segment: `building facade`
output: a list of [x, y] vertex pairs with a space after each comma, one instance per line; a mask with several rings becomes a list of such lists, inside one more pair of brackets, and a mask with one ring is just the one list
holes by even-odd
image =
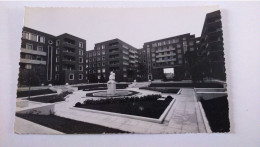
[[27, 85], [23, 82], [27, 80], [26, 75], [32, 70], [35, 76], [28, 77], [34, 77], [34, 81], [38, 81], [38, 84], [50, 84], [61, 85], [66, 83], [73, 84], [89, 82], [91, 83], [102, 82], [107, 82], [111, 71], [115, 72], [116, 76], [116, 81], [121, 82], [129, 82], [134, 80], [141, 81], [153, 80], [166, 78], [163, 70], [166, 68], [174, 68], [174, 79], [179, 80], [192, 79], [191, 66], [187, 52], [197, 56], [192, 62], [198, 64], [195, 66], [202, 66], [199, 72], [207, 78], [215, 79], [226, 80], [223, 41], [223, 35], [220, 11], [215, 11], [206, 15], [202, 32], [200, 37], [196, 37], [190, 33], [157, 40], [144, 43], [143, 48], [138, 49], [127, 43], [119, 39], [114, 39], [98, 43], [96, 43], [93, 50], [86, 51], [86, 40], [80, 38], [66, 33], [58, 36], [54, 36], [49, 34], [25, 27], [23, 29], [20, 64], [19, 85]]
[[144, 63], [146, 63], [147, 71], [147, 79], [149, 80], [160, 79], [164, 79], [165, 74], [164, 76], [163, 69], [166, 68], [174, 68], [174, 72], [175, 76], [173, 76], [179, 79], [189, 79], [190, 77], [189, 73], [185, 70], [186, 62], [185, 63], [185, 58], [184, 56], [186, 52], [192, 52], [196, 50], [197, 50], [195, 35], [185, 34], [181, 35], [168, 38], [158, 40], [144, 43], [142, 51], [146, 54], [146, 59], [144, 59]]
[[205, 20], [200, 39], [199, 48], [199, 53], [201, 58], [204, 58], [207, 63], [208, 69], [209, 70], [208, 77], [213, 79], [226, 80], [225, 65], [224, 53], [223, 32], [222, 28], [221, 15], [220, 11], [214, 11], [216, 12], [208, 13], [206, 16]]
[[86, 56], [86, 73], [88, 81], [92, 83], [93, 82], [105, 82], [108, 80], [110, 72], [114, 71], [116, 75], [116, 81], [120, 82], [125, 81], [131, 81], [134, 79], [135, 73], [134, 71], [137, 66], [138, 62], [138, 57], [136, 48], [118, 39], [114, 39], [108, 41], [102, 42], [95, 44], [95, 46], [93, 50], [91, 50], [87, 51]]
[[50, 84], [54, 84], [58, 85], [67, 83], [72, 84], [78, 83], [82, 83], [86, 82], [85, 71], [85, 62], [86, 42], [85, 40], [68, 34], [63, 34], [59, 36], [55, 36], [26, 27], [23, 28], [20, 58], [19, 66], [20, 64], [19, 75], [19, 86], [38, 85], [44, 84], [45, 85]]

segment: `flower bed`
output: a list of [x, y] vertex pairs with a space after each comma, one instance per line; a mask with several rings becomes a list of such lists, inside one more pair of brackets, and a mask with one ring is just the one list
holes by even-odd
[[111, 133], [130, 133], [116, 129], [110, 128], [94, 124], [83, 122], [66, 118], [54, 115], [42, 115], [24, 114], [16, 114], [16, 116], [33, 122], [52, 129], [65, 133], [70, 134], [92, 134]]
[[[78, 86], [78, 90], [90, 91], [93, 90], [106, 90], [107, 88], [107, 84], [89, 84], [91, 85]], [[116, 89], [124, 89], [128, 87], [128, 84], [123, 84], [117, 83], [116, 85]]]
[[160, 88], [156, 87], [158, 88], [154, 87], [141, 87], [143, 88], [138, 88], [141, 89], [150, 90], [164, 93], [171, 93], [176, 94], [181, 90], [179, 89], [174, 89], [170, 88], [172, 89], [162, 88]]
[[186, 87], [195, 88], [193, 87], [200, 88], [222, 88], [224, 87], [223, 84], [217, 83], [151, 83], [149, 87]]
[[201, 99], [201, 103], [202, 105], [210, 125], [212, 132], [229, 132], [230, 130], [229, 114], [229, 110], [227, 96], [223, 96], [223, 97], [216, 98], [209, 100], [205, 100]]
[[63, 101], [65, 101], [65, 97], [73, 92], [64, 91], [66, 92], [62, 92], [61, 94], [48, 96], [44, 96], [36, 97], [28, 99], [26, 100], [39, 102], [46, 103], [53, 103]]
[[75, 104], [75, 107], [89, 109], [103, 111], [118, 113], [132, 115], [146, 117], [152, 118], [159, 119], [162, 114], [173, 99], [170, 95], [164, 100], [158, 100], [158, 98], [161, 98], [161, 95], [146, 95], [148, 96], [138, 97], [133, 97], [113, 98], [108, 99], [92, 100], [87, 100], [83, 102], [83, 104], [79, 102]]
[[17, 98], [21, 97], [25, 97], [29, 96], [29, 92], [30, 94], [30, 96], [40, 95], [49, 94], [57, 93], [49, 89], [42, 89], [40, 90], [31, 90], [30, 92], [28, 91], [17, 91]]

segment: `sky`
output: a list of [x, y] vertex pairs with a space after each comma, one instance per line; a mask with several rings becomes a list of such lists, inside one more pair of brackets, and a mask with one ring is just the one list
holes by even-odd
[[218, 6], [205, 6], [201, 7], [187, 7], [155, 8], [31, 8], [27, 7], [25, 10], [24, 22], [24, 26], [57, 36], [64, 33], [68, 33], [86, 40], [87, 44], [87, 50], [93, 50], [95, 43], [101, 42], [117, 38], [137, 48], [142, 48], [144, 43], [151, 41], [175, 36], [187, 33], [195, 34], [196, 37], [200, 36], [206, 14], [218, 10]]

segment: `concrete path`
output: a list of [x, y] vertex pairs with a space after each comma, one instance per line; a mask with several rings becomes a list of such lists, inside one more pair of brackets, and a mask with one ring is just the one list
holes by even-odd
[[[196, 100], [195, 99], [195, 94], [193, 89], [182, 89], [181, 95], [169, 94], [161, 94], [164, 96], [170, 95], [176, 99], [176, 100], [173, 106], [166, 117], [166, 120], [162, 124], [150, 122], [128, 118], [90, 112], [75, 110], [69, 108], [73, 107], [77, 102], [82, 102], [87, 99], [86, 96], [87, 91], [77, 91], [66, 100], [66, 102], [60, 103], [55, 105], [56, 115], [76, 120], [91, 123], [122, 130], [131, 132], [136, 133], [193, 133], [206, 132], [205, 126]], [[160, 94], [160, 92], [156, 92], [147, 90], [141, 90], [137, 88], [126, 88], [129, 90], [135, 90], [143, 93], [138, 96], [144, 95], [153, 94]], [[96, 97], [92, 99], [97, 99]]]

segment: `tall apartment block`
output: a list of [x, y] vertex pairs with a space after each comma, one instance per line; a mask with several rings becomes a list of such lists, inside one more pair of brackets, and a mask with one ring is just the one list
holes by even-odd
[[211, 78], [215, 79], [226, 80], [225, 68], [224, 49], [223, 44], [224, 46], [223, 39], [223, 33], [222, 28], [221, 15], [220, 11], [214, 11], [216, 12], [208, 13], [206, 16], [203, 28], [200, 39], [200, 43], [199, 50], [201, 57], [201, 58], [205, 58], [209, 59], [207, 60], [209, 68], [209, 74]]
[[175, 77], [177, 77], [180, 79], [189, 79], [190, 77], [189, 73], [185, 70], [185, 61], [184, 56], [187, 51], [193, 51], [197, 50], [196, 44], [195, 35], [185, 34], [168, 38], [153, 41], [144, 43], [143, 48], [144, 57], [145, 57], [142, 62], [146, 64], [147, 70], [147, 78], [148, 80], [159, 79], [163, 79], [164, 77], [163, 69], [166, 68], [174, 68]]
[[122, 81], [126, 81], [133, 80], [134, 76], [134, 72], [133, 71], [137, 66], [138, 60], [137, 49], [134, 47], [118, 39], [115, 39], [103, 42], [102, 42], [95, 44], [95, 46], [93, 50], [87, 51], [86, 58], [86, 72], [88, 79], [89, 82], [103, 82], [108, 80], [110, 72], [114, 71], [116, 75], [116, 81], [120, 82]]
[[67, 34], [66, 33], [58, 36], [54, 36], [46, 33], [35, 30], [30, 28], [24, 27], [23, 30], [20, 58], [19, 86], [23, 86], [27, 84], [24, 81], [28, 79], [21, 79], [27, 75], [24, 75], [33, 72], [35, 76], [33, 80], [36, 85], [45, 84], [63, 84], [67, 83], [71, 84], [80, 83], [86, 82], [85, 71], [85, 64], [86, 40]]

